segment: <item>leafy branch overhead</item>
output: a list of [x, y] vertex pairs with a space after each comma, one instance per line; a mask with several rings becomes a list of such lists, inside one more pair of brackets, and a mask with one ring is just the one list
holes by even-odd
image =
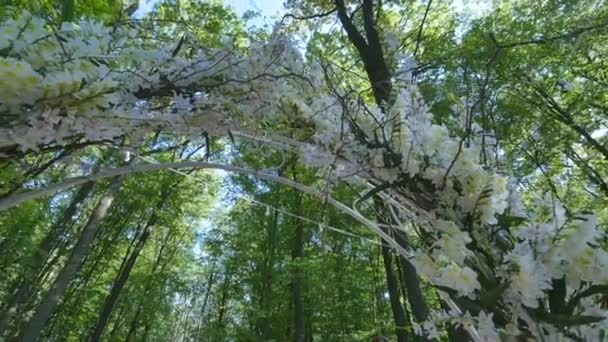
[[155, 2], [149, 10], [136, 3], [64, 0], [31, 2], [15, 0], [0, 10], [0, 263], [0, 341], [84, 340], [325, 341], [445, 341], [553, 340], [600, 341], [608, 334], [608, 257], [607, 246], [608, 142], [606, 53], [608, 10], [597, 1], [525, 1], [481, 2], [473, 8], [465, 2], [343, 0], [287, 1], [277, 22], [249, 11], [243, 18], [221, 3], [192, 0]]

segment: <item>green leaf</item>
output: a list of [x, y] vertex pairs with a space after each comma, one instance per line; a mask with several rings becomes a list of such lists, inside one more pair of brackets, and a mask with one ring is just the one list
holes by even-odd
[[75, 8], [75, 0], [62, 0], [61, 19], [61, 23], [67, 22], [71, 22], [74, 20]]
[[541, 321], [563, 327], [582, 325], [591, 324], [599, 322], [605, 319], [605, 317], [598, 316], [582, 315], [578, 315], [556, 314], [546, 312], [539, 310], [529, 310], [535, 318]]
[[488, 291], [481, 295], [480, 300], [481, 305], [485, 308], [493, 309], [500, 298], [509, 285], [508, 283], [503, 283]]

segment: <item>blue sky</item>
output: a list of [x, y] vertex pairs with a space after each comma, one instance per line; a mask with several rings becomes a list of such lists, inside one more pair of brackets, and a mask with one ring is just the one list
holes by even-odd
[[[248, 26], [255, 26], [260, 27], [266, 24], [271, 25], [283, 16], [285, 12], [283, 8], [283, 0], [209, 0], [215, 2], [222, 3], [226, 6], [233, 8], [239, 17], [249, 10], [259, 13], [258, 17], [253, 18], [248, 21]], [[452, 0], [452, 6], [458, 13], [469, 15], [469, 19], [484, 15], [491, 7], [491, 0]], [[152, 9], [154, 5], [162, 0], [139, 0], [139, 7], [134, 16], [141, 17]], [[466, 26], [466, 19], [463, 25]]]
[[282, 0], [227, 0], [223, 1], [225, 5], [234, 8], [236, 12], [240, 15], [248, 10], [260, 11], [264, 16], [271, 16], [279, 12], [283, 12]]
[[[227, 0], [223, 1], [216, 1], [234, 9], [238, 16], [242, 16], [246, 11], [251, 10], [260, 13], [259, 17], [254, 18], [249, 21], [249, 25], [261, 26], [264, 24], [271, 24], [284, 13], [283, 6], [283, 0]], [[153, 7], [159, 0], [139, 0], [139, 6], [138, 10], [135, 14], [135, 17], [140, 17], [151, 10]]]

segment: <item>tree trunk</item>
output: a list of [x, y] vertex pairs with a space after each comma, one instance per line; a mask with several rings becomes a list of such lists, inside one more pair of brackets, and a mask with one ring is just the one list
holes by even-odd
[[[420, 280], [417, 274], [417, 272], [413, 264], [402, 255], [399, 255], [399, 265], [402, 273], [406, 288], [408, 297], [408, 302], [410, 303], [412, 315], [417, 322], [423, 322], [427, 320], [429, 315], [429, 311], [424, 294], [420, 286]], [[408, 244], [403, 232], [396, 232], [395, 238], [399, 245], [405, 248]]]
[[228, 268], [226, 271], [224, 283], [223, 283], [221, 296], [217, 322], [218, 332], [218, 336], [216, 336], [216, 340], [219, 341], [225, 340], [223, 338], [221, 339], [218, 337], [225, 337], [225, 331], [224, 316], [226, 312], [226, 303], [228, 299], [228, 293], [229, 293], [232, 275], [231, 271]]
[[130, 323], [128, 332], [126, 337], [125, 338], [125, 342], [127, 342], [131, 340], [131, 336], [135, 336], [136, 331], [137, 329], [137, 325], [141, 311], [143, 306], [143, 302], [140, 302], [137, 307], [137, 309]]
[[187, 308], [186, 312], [184, 325], [182, 331], [183, 331], [182, 336], [183, 336], [182, 340], [187, 341], [191, 335], [188, 330], [189, 330], [190, 326], [190, 317], [191, 319], [193, 309], [196, 303], [194, 295], [191, 299], [191, 305]]
[[136, 245], [124, 266], [122, 267], [116, 280], [109, 294], [104, 303], [97, 323], [90, 338], [90, 342], [98, 342], [101, 338], [102, 334], [106, 327], [118, 298], [128, 279], [132, 270], [158, 219], [158, 213], [164, 206], [171, 194], [173, 187], [168, 187], [164, 186], [160, 198], [155, 211], [153, 211], [140, 236]]
[[150, 235], [156, 220], [156, 216], [153, 212], [151, 219], [146, 225], [134, 249], [123, 268], [119, 272], [119, 274], [100, 312], [99, 318], [93, 332], [90, 337], [90, 342], [95, 342], [99, 341], [106, 327], [116, 303], [122, 290], [124, 287], [141, 251]]
[[209, 274], [209, 276], [207, 280], [207, 284], [204, 297], [203, 302], [201, 306], [199, 323], [197, 329], [197, 338], [201, 338], [200, 334], [205, 320], [205, 314], [207, 310], [208, 301], [209, 299], [214, 280], [215, 272], [214, 274], [213, 265], [212, 268]]
[[[403, 276], [402, 268], [401, 266], [401, 262], [399, 262], [399, 259], [395, 259], [397, 260], [397, 276], [399, 280], [401, 295], [406, 301], [408, 297], [406, 282]], [[409, 311], [407, 305], [404, 304], [404, 309], [405, 319], [411, 326], [411, 319], [412, 319]]]
[[[304, 309], [302, 292], [302, 271], [299, 265], [303, 256], [304, 238], [304, 225], [302, 221], [296, 218], [294, 221], [294, 226], [295, 228], [291, 254], [292, 260], [294, 264], [292, 275], [291, 287], [293, 307], [293, 321], [294, 325], [293, 340], [295, 342], [305, 342], [305, 326]], [[295, 199], [295, 215], [302, 216], [302, 196], [300, 192], [294, 193]], [[297, 175], [295, 170], [295, 166], [292, 165], [292, 170], [293, 180], [297, 182]]]
[[339, 323], [341, 335], [346, 337], [348, 334], [347, 324], [348, 320], [348, 313], [343, 304], [347, 302], [348, 300], [345, 289], [343, 277], [344, 272], [348, 272], [348, 267], [345, 267], [344, 262], [344, 256], [343, 258], [345, 240], [341, 237], [332, 248], [336, 259], [334, 272], [337, 289], [337, 300], [340, 304], [338, 307], [337, 319]]
[[108, 340], [111, 341], [117, 341], [116, 336], [119, 332], [121, 327], [124, 322], [126, 325], [126, 317], [124, 317], [126, 310], [127, 312], [127, 308], [126, 306], [122, 306], [118, 312], [118, 318], [113, 325], [112, 328], [109, 333]]
[[[139, 320], [139, 316], [143, 308], [145, 299], [152, 287], [153, 281], [152, 281], [157, 269], [162, 266], [166, 265], [166, 263], [161, 266], [161, 262], [165, 251], [166, 246], [168, 245], [169, 239], [171, 235], [171, 230], [169, 230], [164, 239], [160, 249], [151, 270], [143, 292], [144, 293], [142, 301], [139, 302], [137, 309], [130, 323], [129, 328], [125, 341], [130, 341], [131, 337], [135, 335], [137, 328], [137, 324]], [[175, 253], [167, 259], [167, 263], [175, 254]]]
[[407, 325], [404, 309], [401, 303], [398, 282], [393, 269], [393, 257], [390, 248], [383, 245], [382, 248], [382, 255], [383, 259], [390, 304], [395, 324], [395, 331], [398, 342], [406, 342], [408, 339], [406, 327]]
[[[463, 327], [462, 325], [457, 327], [448, 322], [446, 328], [449, 342], [467, 342], [472, 341], [467, 331]], [[449, 312], [450, 308], [441, 298], [437, 293], [437, 298], [441, 305], [441, 307], [445, 312]]]
[[[352, 18], [348, 15], [344, 0], [336, 0], [338, 17], [351, 42], [357, 50], [363, 62], [377, 104], [384, 112], [389, 104], [392, 85], [390, 72], [385, 61], [380, 37], [376, 28], [373, 10], [374, 2], [370, 0], [364, 0], [361, 7], [365, 34], [365, 39], [354, 24]], [[426, 320], [428, 316], [428, 309], [424, 295], [421, 290], [415, 268], [405, 257], [400, 256], [403, 272], [403, 276], [407, 289], [408, 300], [411, 306], [414, 319], [419, 322]], [[397, 241], [402, 247], [406, 247], [405, 237], [398, 234]], [[386, 223], [382, 215], [377, 215], [379, 223]], [[376, 208], [382, 208], [382, 204], [376, 198]], [[390, 165], [393, 161], [386, 157], [385, 164]], [[385, 146], [388, 150], [391, 146]]]
[[272, 329], [271, 331], [270, 317], [272, 310], [272, 291], [273, 275], [275, 260], [276, 241], [278, 226], [278, 211], [274, 210], [272, 214], [271, 222], [267, 227], [267, 242], [265, 250], [265, 254], [263, 268], [263, 279], [261, 301], [263, 316], [260, 320], [259, 325], [262, 340], [266, 341], [271, 339]]
[[86, 256], [103, 219], [106, 215], [114, 199], [120, 188], [122, 181], [122, 177], [115, 177], [111, 182], [110, 188], [107, 192], [99, 201], [84, 228], [68, 260], [56, 279], [51, 288], [45, 295], [42, 301], [22, 332], [20, 338], [22, 342], [34, 342], [40, 335], [44, 327], [58, 306], [69, 283], [77, 273], [80, 268], [82, 262]]
[[90, 193], [94, 184], [92, 181], [82, 186], [74, 196], [69, 205], [64, 211], [61, 217], [53, 226], [45, 238], [39, 245], [34, 254], [32, 262], [15, 288], [11, 292], [13, 293], [6, 304], [2, 309], [2, 318], [0, 321], [0, 338], [4, 334], [10, 325], [12, 317], [15, 313], [23, 313], [22, 307], [33, 295], [35, 287], [36, 279], [39, 279], [45, 264], [49, 258], [59, 236], [65, 232], [69, 224], [73, 221], [73, 217], [77, 212], [79, 204], [81, 204]]

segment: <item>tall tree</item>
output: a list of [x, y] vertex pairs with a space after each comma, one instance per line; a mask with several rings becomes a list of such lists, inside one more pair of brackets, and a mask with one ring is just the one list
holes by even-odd
[[61, 300], [70, 281], [74, 278], [89, 250], [103, 219], [106, 215], [119, 191], [122, 181], [122, 177], [115, 177], [111, 181], [108, 189], [106, 193], [102, 195], [82, 231], [77, 243], [72, 250], [69, 258], [50, 289], [44, 296], [42, 301], [35, 311], [33, 315], [25, 325], [20, 334], [20, 340], [27, 342], [35, 342], [40, 335], [45, 325], [55, 311]]
[[122, 268], [121, 268], [109, 294], [105, 301], [99, 314], [99, 318], [90, 337], [90, 341], [99, 341], [106, 327], [119, 295], [124, 287], [139, 256], [158, 220], [158, 212], [162, 210], [172, 191], [164, 187], [161, 196], [156, 208], [154, 209], [147, 222], [142, 229], [138, 240]]

